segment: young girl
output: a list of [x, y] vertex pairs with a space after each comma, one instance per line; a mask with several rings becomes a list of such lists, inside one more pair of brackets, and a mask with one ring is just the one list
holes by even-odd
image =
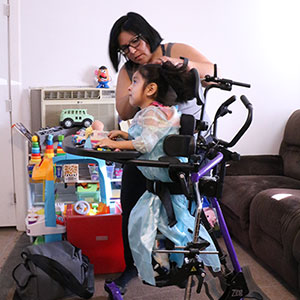
[[[133, 76], [132, 83], [128, 88], [130, 105], [140, 108], [131, 123], [128, 133], [117, 130], [111, 131], [106, 139], [101, 140], [98, 145], [102, 147], [137, 150], [143, 154], [138, 158], [145, 160], [156, 160], [165, 155], [163, 148], [163, 141], [167, 135], [179, 133], [180, 121], [180, 114], [174, 104], [186, 102], [194, 97], [194, 77], [192, 73], [187, 71], [186, 66], [182, 65], [176, 66], [167, 61], [161, 64], [149, 64], [140, 66]], [[147, 190], [139, 200], [131, 212], [128, 225], [129, 241], [135, 264], [141, 278], [150, 285], [155, 285], [152, 263], [152, 252], [157, 231], [158, 230], [176, 245], [185, 245], [193, 239], [192, 235], [189, 230], [194, 230], [194, 217], [189, 213], [187, 200], [184, 195], [171, 195], [172, 204], [177, 222], [173, 227], [168, 226], [168, 216], [159, 197]], [[138, 167], [148, 180], [164, 182], [172, 182], [168, 174], [168, 168], [148, 167]], [[217, 254], [208, 254], [200, 256], [205, 265], [212, 267], [215, 272], [220, 271], [220, 262]], [[205, 228], [201, 224], [200, 236], [211, 244], [206, 250], [215, 251], [215, 246]], [[184, 257], [180, 253], [175, 259], [180, 268]], [[116, 141], [116, 137], [122, 137], [125, 141]], [[178, 158], [182, 161], [186, 161], [186, 158]]]

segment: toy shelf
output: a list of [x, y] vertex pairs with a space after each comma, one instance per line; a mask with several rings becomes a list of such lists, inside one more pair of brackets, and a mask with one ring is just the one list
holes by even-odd
[[[107, 175], [106, 162], [95, 158], [90, 158], [68, 154], [63, 155], [56, 156], [51, 159], [44, 159], [39, 165], [35, 165], [32, 172], [32, 179], [30, 181], [30, 202], [27, 219], [25, 219], [28, 236], [37, 236], [45, 235], [46, 242], [48, 242], [61, 239], [61, 234], [66, 232], [65, 224], [57, 224], [57, 205], [60, 205], [75, 204], [78, 200], [87, 202], [88, 201], [97, 203], [101, 202], [109, 206], [112, 195], [111, 183]], [[58, 175], [57, 168], [63, 169], [66, 166], [72, 166], [77, 164], [78, 178], [74, 177], [71, 182], [65, 182], [66, 178], [55, 177], [54, 171]], [[98, 176], [98, 180], [91, 180], [88, 165], [93, 164], [97, 170]], [[87, 183], [87, 189], [81, 188], [80, 183]], [[95, 182], [101, 188], [98, 192]], [[80, 171], [83, 171], [83, 176], [80, 178]], [[49, 163], [49, 167], [42, 166]], [[65, 209], [61, 210], [62, 215]]]

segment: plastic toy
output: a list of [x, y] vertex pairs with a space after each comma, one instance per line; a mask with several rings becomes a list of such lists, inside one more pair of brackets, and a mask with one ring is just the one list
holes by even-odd
[[77, 201], [74, 206], [74, 209], [77, 214], [82, 215], [87, 215], [89, 213], [90, 209], [90, 204], [86, 201]]
[[12, 128], [14, 128], [25, 137], [31, 142], [32, 140], [33, 135], [32, 134], [21, 122], [17, 123], [16, 123], [12, 125]]
[[99, 179], [98, 166], [95, 164], [89, 164], [88, 167], [90, 175], [92, 181], [98, 181]]
[[36, 181], [45, 180], [54, 180], [53, 171], [53, 164], [52, 159], [50, 159], [46, 157], [44, 157], [44, 158], [39, 165], [35, 165], [35, 166], [32, 173], [32, 179]]
[[104, 125], [101, 121], [97, 120], [95, 120], [92, 125], [92, 129], [94, 130], [103, 131], [104, 129]]
[[[105, 204], [109, 205], [111, 196], [111, 185], [110, 181], [107, 177], [107, 173], [105, 161], [96, 158], [90, 157], [84, 157], [76, 155], [72, 155], [68, 153], [65, 154], [67, 155], [61, 156], [56, 156], [53, 158], [53, 162], [56, 166], [60, 165], [64, 167], [67, 164], [87, 164], [91, 163], [92, 164], [96, 164], [97, 166], [99, 178], [98, 179], [100, 187], [100, 192], [101, 202], [105, 203]], [[67, 138], [73, 139], [71, 138], [73, 137], [69, 136], [65, 138], [64, 143]], [[54, 194], [54, 187], [52, 191]]]
[[58, 141], [58, 137], [61, 135], [65, 136], [70, 135], [75, 133], [78, 129], [77, 127], [65, 128], [61, 126], [57, 126], [53, 127], [48, 127], [42, 128], [35, 132], [35, 135], [37, 135], [39, 139], [39, 141], [41, 145], [46, 144], [47, 138], [48, 135], [51, 134], [53, 135], [53, 142], [54, 142]]
[[115, 178], [120, 179], [122, 177], [123, 169], [121, 168], [115, 168], [114, 170], [114, 174]]
[[46, 145], [46, 149], [44, 155], [45, 157], [50, 158], [54, 157], [53, 139], [53, 135], [51, 134], [50, 133], [47, 137]]
[[67, 164], [63, 165], [63, 171], [64, 181], [65, 183], [69, 183], [73, 182], [74, 183], [78, 182], [79, 178], [79, 165], [77, 164]]
[[65, 128], [69, 128], [75, 126], [83, 126], [87, 128], [87, 127], [91, 126], [94, 120], [93, 116], [88, 114], [86, 109], [81, 109], [71, 108], [69, 109], [63, 109], [60, 115], [60, 125], [64, 126]]
[[[38, 164], [33, 164], [32, 177], [32, 181], [42, 181], [43, 185], [43, 189], [44, 215], [43, 217], [31, 215], [28, 222], [28, 219], [26, 225], [29, 230], [28, 235], [36, 236], [44, 234], [46, 243], [61, 240], [62, 238], [61, 231], [66, 232], [61, 227], [64, 221], [61, 217], [63, 215], [72, 215], [73, 209], [72, 204], [59, 208], [61, 214], [57, 215], [58, 207], [58, 203], [55, 203], [54, 165], [56, 165], [56, 170], [57, 170], [66, 164], [74, 164], [78, 163], [97, 164], [99, 184], [101, 188], [100, 191], [101, 201], [109, 206], [111, 195], [111, 185], [109, 180], [106, 175], [106, 166], [105, 161], [94, 158], [89, 158], [72, 155], [67, 153], [64, 155], [56, 156], [52, 158], [44, 157], [42, 161]], [[98, 213], [97, 209], [94, 214]]]
[[75, 127], [73, 128], [65, 128], [61, 126], [49, 127], [41, 128], [37, 131], [34, 132], [34, 134], [29, 131], [22, 123], [16, 123], [12, 125], [12, 128], [14, 128], [25, 137], [27, 138], [27, 139], [30, 143], [31, 146], [32, 142], [32, 138], [35, 134], [38, 138], [39, 144], [42, 145], [46, 144], [47, 136], [50, 134], [54, 135], [53, 136], [53, 142], [59, 141], [58, 140], [58, 136], [61, 135], [67, 136], [73, 134], [79, 129]]
[[29, 164], [33, 164], [40, 163], [41, 159], [40, 148], [38, 140], [38, 137], [35, 135], [33, 135], [31, 140], [32, 140], [32, 150], [31, 158]]
[[98, 84], [96, 88], [109, 88], [108, 82], [109, 84], [110, 79], [109, 75], [108, 70], [105, 66], [101, 66], [98, 70], [95, 71], [95, 74], [97, 77]]
[[104, 131], [95, 130], [89, 131], [90, 130], [88, 129], [93, 127], [88, 127], [84, 135], [82, 135], [82, 133], [78, 135], [74, 135], [73, 138], [74, 143], [77, 145], [84, 145], [86, 141], [89, 137], [92, 144], [92, 145], [98, 142], [102, 139], [107, 137], [108, 132]]
[[35, 165], [36, 164], [31, 164], [30, 162], [27, 166], [28, 175], [31, 180], [32, 176], [33, 169]]
[[[98, 151], [113, 151], [111, 149], [102, 147], [98, 147], [97, 150]], [[114, 151], [117, 152], [117, 150]]]
[[[81, 130], [79, 131], [74, 135], [73, 136], [72, 140], [75, 145], [79, 147], [83, 146], [83, 144], [85, 148], [91, 148], [102, 139], [107, 138], [108, 134], [108, 131], [103, 131], [104, 127], [104, 125], [101, 121], [97, 120], [95, 120], [92, 125], [93, 126], [87, 127], [85, 131]], [[101, 151], [111, 151], [111, 149], [107, 148], [99, 148], [96, 150]], [[86, 142], [87, 140], [92, 145], [90, 146], [85, 144]], [[116, 152], [119, 149], [115, 149]]]
[[44, 244], [45, 243], [45, 239], [44, 236], [37, 236], [34, 241], [33, 244], [36, 245]]
[[56, 165], [55, 167], [55, 171], [57, 172], [55, 172], [56, 178], [62, 178], [62, 166]]
[[85, 132], [85, 136], [86, 140], [93, 132], [93, 130], [92, 126], [88, 126], [90, 127], [86, 128]]
[[66, 232], [66, 228], [64, 222], [64, 220], [62, 216], [56, 216], [57, 220], [56, 221], [56, 226], [54, 226], [50, 227], [45, 225], [45, 215], [31, 213], [25, 218], [26, 230], [26, 234], [30, 236], [37, 236], [46, 235], [61, 234]]
[[65, 226], [65, 220], [63, 216], [56, 214], [56, 222], [57, 224]]
[[65, 216], [69, 216], [73, 215], [73, 204], [69, 204], [71, 203], [67, 204], [64, 206], [64, 208], [63, 215]]
[[110, 207], [101, 202], [98, 204], [97, 210], [97, 214], [106, 214], [110, 213]]
[[57, 156], [63, 155], [67, 154], [63, 151], [62, 144], [62, 143], [64, 139], [64, 135], [59, 135], [58, 138], [58, 143], [56, 152]]
[[[76, 190], [77, 199], [80, 201], [81, 200], [89, 202], [99, 202], [100, 195], [99, 192], [98, 184], [89, 183], [85, 186], [84, 187], [81, 183], [77, 188], [77, 192]], [[98, 177], [99, 179], [99, 176]]]
[[[39, 230], [45, 227], [46, 232], [45, 240], [47, 242], [57, 241], [62, 239], [61, 234], [55, 230], [57, 226], [56, 219], [55, 199], [54, 186], [53, 163], [52, 158], [44, 157], [40, 164], [36, 164], [33, 169], [32, 175], [32, 179], [36, 181], [43, 181], [43, 200], [45, 203], [44, 207], [45, 211], [44, 220], [40, 219], [41, 222], [36, 224], [42, 224], [37, 226], [42, 226]], [[42, 234], [34, 233], [31, 235], [40, 235]], [[32, 233], [33, 228], [32, 226], [31, 233]]]

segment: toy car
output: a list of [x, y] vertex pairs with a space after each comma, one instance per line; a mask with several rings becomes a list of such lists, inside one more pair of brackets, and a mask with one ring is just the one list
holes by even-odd
[[83, 126], [87, 128], [88, 127], [92, 124], [94, 120], [93, 116], [88, 114], [86, 109], [75, 109], [69, 108], [71, 109], [63, 109], [60, 115], [60, 125], [64, 126], [65, 128], [69, 128], [75, 126]]

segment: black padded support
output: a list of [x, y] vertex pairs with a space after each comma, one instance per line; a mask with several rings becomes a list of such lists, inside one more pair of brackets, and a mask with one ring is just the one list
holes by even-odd
[[180, 135], [188, 135], [193, 136], [195, 129], [195, 120], [194, 116], [186, 114], [182, 114], [180, 120], [180, 132], [179, 130]]
[[195, 141], [193, 136], [187, 135], [177, 135], [173, 134], [175, 135], [170, 135], [165, 138], [163, 146], [164, 152], [169, 156], [179, 156], [188, 157], [193, 154], [195, 153]]
[[[148, 191], [158, 196], [162, 203], [165, 208], [168, 218], [168, 226], [173, 227], [177, 222], [174, 211], [171, 199], [171, 192], [170, 190], [172, 186], [175, 190], [178, 186], [176, 184], [172, 184], [159, 181], [155, 181], [147, 180], [146, 183], [146, 187]], [[174, 194], [182, 194], [181, 190], [176, 190]]]
[[195, 124], [196, 124], [194, 116], [186, 114], [182, 114], [180, 121], [180, 128], [179, 135], [176, 134], [170, 135], [165, 138], [163, 148], [165, 153], [169, 156], [181, 156], [188, 157], [195, 153], [195, 141], [193, 136], [195, 129]]

